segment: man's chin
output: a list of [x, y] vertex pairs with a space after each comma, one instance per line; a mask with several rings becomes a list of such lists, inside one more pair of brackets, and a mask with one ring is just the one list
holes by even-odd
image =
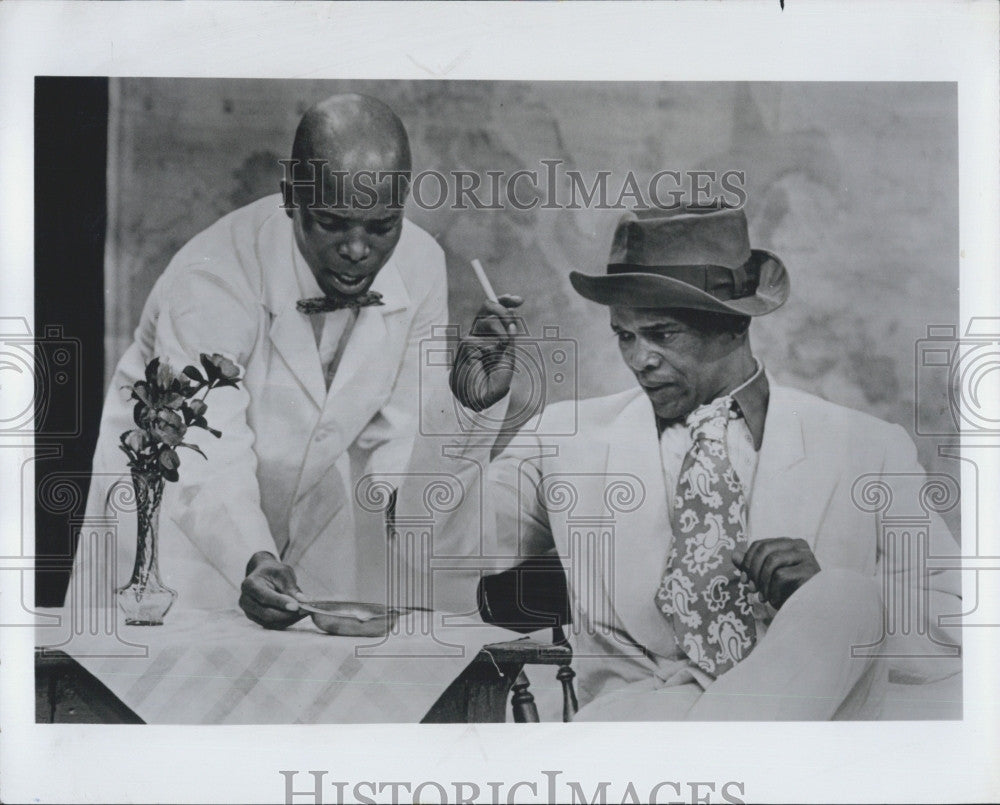
[[664, 401], [656, 398], [654, 394], [646, 393], [653, 405], [654, 411], [658, 417], [662, 420], [670, 421], [681, 420], [687, 416], [696, 406], [692, 405], [688, 399], [680, 399], [669, 401]]

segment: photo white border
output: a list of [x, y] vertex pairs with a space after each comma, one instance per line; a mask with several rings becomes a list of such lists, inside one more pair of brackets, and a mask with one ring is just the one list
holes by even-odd
[[[779, 1], [690, 3], [373, 3], [39, 3], [9, 0], [0, 4], [0, 316], [27, 316], [33, 312], [33, 96], [35, 75], [181, 76], [382, 79], [952, 81], [958, 82], [961, 282], [961, 318], [1000, 315], [999, 157], [998, 6], [995, 2], [821, 2]], [[989, 801], [1000, 791], [1000, 709], [996, 698], [1000, 643], [996, 629], [965, 630], [965, 718], [960, 722], [700, 724], [389, 725], [385, 726], [147, 727], [35, 725], [32, 661], [33, 629], [7, 627], [0, 638], [1, 796], [5, 802], [278, 802], [284, 795], [280, 769], [329, 769], [328, 780], [439, 781], [544, 780], [541, 770], [559, 770], [589, 791], [606, 779], [617, 802], [629, 780], [642, 795], [659, 781], [743, 781], [747, 801]], [[12, 505], [29, 448], [0, 448], [3, 556], [20, 543], [19, 507]], [[980, 553], [1000, 557], [996, 504], [987, 498], [979, 504]], [[3, 572], [0, 624], [19, 608], [18, 573]], [[970, 554], [975, 512], [963, 496], [964, 553]], [[983, 490], [1000, 488], [1000, 468], [979, 463]], [[26, 601], [33, 599], [32, 573], [24, 573]], [[998, 584], [1000, 571], [982, 573], [982, 584]], [[971, 594], [975, 578], [967, 572], [966, 589]], [[976, 480], [967, 472], [963, 490]]]

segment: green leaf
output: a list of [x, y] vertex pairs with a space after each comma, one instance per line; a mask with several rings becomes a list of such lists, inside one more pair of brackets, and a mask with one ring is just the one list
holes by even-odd
[[149, 446], [149, 438], [146, 432], [142, 429], [134, 429], [127, 433], [124, 439], [124, 444], [134, 451], [137, 455]]
[[185, 402], [185, 397], [178, 391], [171, 391], [165, 395], [161, 401], [161, 404], [167, 408], [175, 410], [179, 409]]
[[180, 465], [180, 458], [173, 448], [168, 448], [161, 451], [158, 458], [160, 466], [165, 470], [176, 470]]
[[217, 366], [211, 360], [210, 356], [205, 353], [201, 353], [199, 357], [202, 366], [205, 370], [208, 381], [210, 384], [219, 378], [219, 371]]
[[136, 403], [133, 410], [133, 419], [136, 425], [141, 427], [144, 425], [143, 420], [144, 415], [148, 407], [141, 401]]
[[160, 360], [158, 357], [154, 357], [147, 365], [145, 371], [145, 379], [148, 384], [154, 384], [156, 379], [160, 364]]
[[200, 455], [207, 460], [208, 458], [202, 450], [196, 445], [188, 443], [181, 443], [178, 447], [185, 447], [192, 450], [196, 452]]
[[182, 370], [184, 374], [201, 384], [203, 384], [207, 382], [205, 378], [195, 366], [189, 365]]
[[139, 400], [148, 405], [153, 405], [155, 394], [146, 382], [142, 381], [137, 381], [132, 388], [132, 397]]

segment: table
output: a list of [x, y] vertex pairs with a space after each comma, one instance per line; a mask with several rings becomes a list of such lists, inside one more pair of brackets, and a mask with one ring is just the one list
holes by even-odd
[[[475, 617], [423, 612], [404, 615], [386, 638], [352, 638], [327, 635], [317, 630], [308, 618], [284, 631], [263, 630], [236, 610], [172, 610], [161, 627], [125, 626], [121, 614], [111, 609], [40, 609], [36, 630], [37, 664], [42, 696], [69, 679], [79, 701], [94, 700], [106, 721], [169, 724], [391, 723], [465, 720], [472, 688], [478, 687], [480, 700], [472, 705], [475, 720], [497, 720], [496, 701], [502, 708], [521, 665], [479, 654], [483, 646], [511, 640], [512, 632], [483, 624]], [[49, 696], [50, 715], [58, 715], [58, 701]]]

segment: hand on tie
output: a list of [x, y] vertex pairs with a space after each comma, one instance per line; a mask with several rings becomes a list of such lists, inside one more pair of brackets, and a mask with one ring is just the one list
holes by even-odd
[[741, 570], [763, 600], [779, 610], [792, 594], [819, 572], [821, 568], [807, 542], [801, 539], [775, 538], [755, 541], [744, 551], [735, 551], [731, 559], [736, 567]]

